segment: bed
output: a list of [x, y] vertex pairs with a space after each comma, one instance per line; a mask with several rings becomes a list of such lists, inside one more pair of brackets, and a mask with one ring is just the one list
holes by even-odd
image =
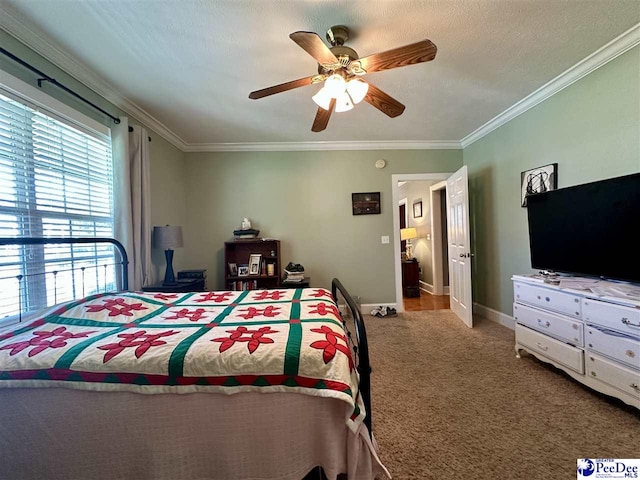
[[[362, 316], [352, 298], [336, 278], [330, 291], [322, 288], [178, 293], [127, 292], [127, 255], [121, 245], [113, 239], [0, 239], [1, 246], [65, 245], [105, 243], [115, 246], [122, 272], [116, 282], [119, 291], [94, 293], [58, 304], [39, 312], [19, 313], [19, 322], [0, 329], [0, 478], [148, 478], [277, 479], [328, 478], [369, 479], [390, 477], [379, 459], [372, 433], [368, 348]], [[24, 274], [15, 276], [21, 300]], [[97, 275], [92, 290], [100, 283]]]

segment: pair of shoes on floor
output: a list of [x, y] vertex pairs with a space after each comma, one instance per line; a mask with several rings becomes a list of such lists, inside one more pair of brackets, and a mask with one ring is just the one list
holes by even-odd
[[397, 316], [397, 312], [395, 308], [388, 307], [384, 306], [378, 306], [371, 311], [371, 315], [382, 318], [385, 317], [393, 317]]

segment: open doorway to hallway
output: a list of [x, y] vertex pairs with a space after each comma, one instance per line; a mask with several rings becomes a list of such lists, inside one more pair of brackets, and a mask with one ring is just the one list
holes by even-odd
[[421, 177], [397, 181], [397, 200], [396, 204], [397, 214], [396, 232], [399, 236], [402, 304], [403, 310], [412, 311], [449, 309], [449, 284], [447, 248], [446, 201], [446, 183], [443, 179], [447, 178], [448, 174], [414, 174], [407, 177]]

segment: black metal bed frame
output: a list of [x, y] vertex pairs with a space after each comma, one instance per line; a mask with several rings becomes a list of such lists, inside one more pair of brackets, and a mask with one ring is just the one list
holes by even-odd
[[[348, 344], [353, 353], [356, 369], [359, 375], [358, 395], [362, 396], [366, 414], [364, 421], [363, 421], [372, 437], [372, 422], [370, 380], [371, 371], [369, 357], [367, 336], [363, 318], [359, 308], [346, 289], [338, 279], [333, 278], [331, 288], [331, 292], [335, 301], [339, 303], [339, 294], [344, 300], [348, 309], [348, 315], [343, 315], [343, 323], [347, 333]], [[115, 246], [120, 255], [121, 275], [121, 291], [128, 291], [128, 257], [124, 246], [118, 241], [112, 238], [102, 237], [81, 238], [65, 237], [48, 237], [44, 238], [28, 237], [13, 237], [9, 238], [0, 238], [0, 246], [18, 245], [79, 244], [109, 243]], [[348, 321], [352, 320], [355, 333], [355, 339]]]
[[[119, 253], [120, 257], [120, 262], [115, 263], [121, 265], [121, 290], [125, 291], [128, 290], [128, 257], [125, 248], [119, 241], [112, 238], [102, 237], [92, 237], [88, 238], [82, 237], [14, 237], [7, 238], [0, 238], [0, 246], [8, 246], [15, 245], [19, 246], [34, 245], [61, 244], [86, 244], [109, 243], [115, 246]], [[18, 275], [18, 280], [22, 279], [23, 275]]]
[[364, 424], [367, 426], [370, 437], [372, 437], [372, 419], [370, 382], [370, 378], [372, 370], [370, 365], [367, 336], [364, 321], [360, 310], [351, 296], [346, 289], [338, 279], [334, 277], [331, 288], [333, 297], [338, 304], [338, 291], [344, 299], [349, 310], [352, 321], [355, 328], [355, 340], [345, 317], [343, 321], [347, 333], [349, 345], [356, 360], [356, 368], [359, 375], [359, 390], [358, 395], [362, 395], [363, 402], [366, 413]]

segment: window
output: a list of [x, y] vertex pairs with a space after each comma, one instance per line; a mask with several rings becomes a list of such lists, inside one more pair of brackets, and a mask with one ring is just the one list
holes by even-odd
[[[0, 237], [80, 237], [113, 237], [113, 168], [109, 136], [81, 127], [14, 94], [0, 85]], [[74, 245], [49, 245], [0, 247], [0, 324], [8, 321], [20, 312], [25, 313], [110, 288], [115, 288], [115, 257], [111, 245], [78, 244]]]

